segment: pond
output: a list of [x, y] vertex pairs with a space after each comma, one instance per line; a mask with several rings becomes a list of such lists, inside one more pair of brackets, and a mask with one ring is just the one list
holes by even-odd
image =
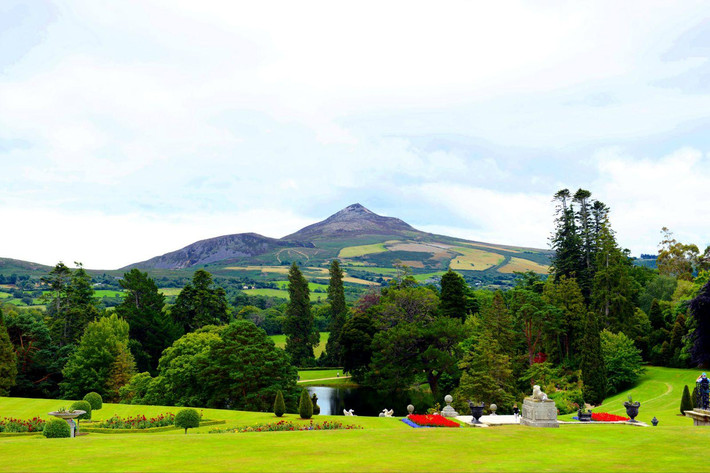
[[307, 389], [310, 395], [316, 394], [321, 415], [343, 415], [343, 409], [353, 409], [354, 414], [361, 416], [377, 416], [385, 409], [394, 409], [394, 416], [407, 416], [406, 406], [411, 403], [415, 406], [415, 412], [423, 413], [432, 405], [432, 398], [430, 394], [410, 391], [405, 393], [385, 394], [379, 393], [375, 390], [362, 387], [352, 388], [308, 386]]

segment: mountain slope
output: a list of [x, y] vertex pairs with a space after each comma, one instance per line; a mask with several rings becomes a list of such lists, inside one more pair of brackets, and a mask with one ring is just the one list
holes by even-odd
[[196, 242], [178, 250], [121, 268], [122, 270], [134, 268], [145, 269], [180, 269], [217, 262], [224, 262], [252, 257], [283, 247], [312, 247], [312, 243], [276, 239], [267, 237], [254, 233], [243, 233], [217, 237]]

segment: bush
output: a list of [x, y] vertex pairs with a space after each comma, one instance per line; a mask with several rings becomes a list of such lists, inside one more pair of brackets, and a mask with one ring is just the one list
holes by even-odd
[[200, 414], [194, 409], [190, 408], [179, 411], [175, 417], [175, 424], [177, 427], [184, 428], [186, 434], [188, 429], [191, 428], [199, 427], [200, 419]]
[[47, 438], [67, 438], [71, 435], [69, 426], [66, 421], [61, 419], [55, 418], [47, 422], [45, 426], [43, 431], [43, 435]]
[[286, 410], [285, 402], [283, 396], [282, 390], [279, 390], [276, 395], [274, 406], [274, 414], [278, 417], [282, 417]]
[[308, 392], [305, 388], [302, 392], [299, 402], [299, 414], [302, 419], [310, 419], [313, 414], [313, 405], [311, 399], [308, 394]]
[[83, 400], [88, 402], [91, 406], [92, 411], [100, 410], [102, 408], [103, 402], [102, 398], [100, 394], [96, 392], [90, 392], [84, 396]]
[[694, 406], [690, 396], [690, 392], [688, 386], [689, 385], [685, 385], [683, 391], [681, 399], [680, 408], [681, 415], [685, 415], [685, 411], [693, 410]]
[[81, 410], [87, 411], [76, 419], [80, 420], [91, 420], [92, 406], [88, 401], [83, 400], [81, 401], [77, 401], [72, 404], [70, 408], [72, 410]]

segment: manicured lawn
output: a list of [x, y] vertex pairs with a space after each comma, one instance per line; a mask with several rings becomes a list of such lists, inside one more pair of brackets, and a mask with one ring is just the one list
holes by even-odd
[[[314, 354], [317, 359], [325, 349], [329, 336], [330, 332], [320, 332], [320, 344], [314, 348]], [[271, 335], [270, 337], [274, 342], [276, 346], [280, 348], [284, 348], [286, 344], [286, 335]]]
[[[622, 425], [563, 425], [557, 429], [540, 429], [512, 426], [483, 429], [412, 429], [397, 419], [370, 417], [316, 416], [315, 421], [330, 420], [363, 426], [364, 430], [222, 434], [207, 434], [214, 427], [202, 427], [185, 435], [178, 431], [120, 435], [92, 434], [74, 439], [45, 439], [41, 437], [22, 437], [0, 438], [0, 471], [398, 471], [696, 471], [706, 454], [709, 429], [693, 427], [690, 420], [676, 415], [683, 385], [694, 383], [698, 370], [679, 370], [651, 367], [638, 386], [629, 391], [641, 404], [639, 420], [647, 421], [655, 414], [661, 421], [658, 427], [637, 427]], [[70, 401], [0, 398], [0, 415], [27, 418], [67, 405]], [[227, 420], [220, 428], [276, 421], [274, 414], [203, 409], [205, 418]], [[93, 417], [102, 419], [114, 415], [155, 414], [180, 410], [174, 407], [105, 404]], [[622, 393], [607, 400], [597, 411], [623, 414], [622, 402], [629, 393]], [[300, 422], [297, 415], [290, 414], [285, 419]]]

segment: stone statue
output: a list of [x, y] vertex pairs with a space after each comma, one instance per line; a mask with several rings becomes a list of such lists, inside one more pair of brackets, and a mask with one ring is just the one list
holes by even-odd
[[343, 409], [343, 414], [346, 416], [355, 416], [354, 411], [353, 409], [347, 410]]
[[534, 385], [533, 388], [533, 392], [532, 396], [533, 400], [540, 401], [545, 401], [548, 399], [547, 395], [543, 392], [542, 391], [539, 385]]
[[707, 377], [706, 373], [703, 372], [696, 380], [696, 384], [698, 392], [698, 404], [703, 410], [708, 410], [710, 403], [710, 381]]
[[313, 407], [313, 414], [315, 415], [319, 415], [320, 413], [320, 406], [317, 404], [318, 400], [316, 393], [313, 393], [311, 399]]
[[379, 417], [393, 417], [394, 411], [393, 413], [393, 409], [389, 410], [388, 410], [385, 408], [379, 415]]

